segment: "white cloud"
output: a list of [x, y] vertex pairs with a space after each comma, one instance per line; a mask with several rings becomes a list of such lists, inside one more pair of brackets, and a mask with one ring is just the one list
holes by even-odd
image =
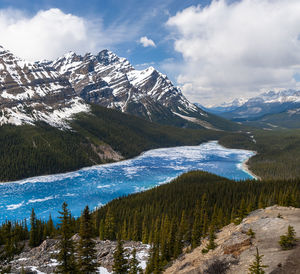
[[141, 37], [139, 41], [143, 46], [144, 47], [156, 47], [156, 45], [153, 40], [148, 38], [149, 37], [144, 36], [142, 37]]
[[59, 9], [55, 9], [43, 10], [31, 17], [17, 10], [0, 10], [0, 45], [8, 49], [17, 55], [28, 60], [52, 59], [56, 58], [70, 50], [80, 53], [93, 52], [98, 52], [104, 48], [111, 47], [116, 44], [127, 39], [131, 39], [135, 33], [135, 29], [131, 29], [131, 33], [128, 33], [128, 26], [125, 24], [117, 26], [111, 26], [104, 29], [101, 19], [92, 20], [70, 14], [66, 14]]
[[169, 18], [166, 26], [173, 28], [174, 48], [183, 55], [184, 63], [177, 79], [178, 83], [182, 86], [185, 93], [191, 100], [203, 103], [212, 103], [230, 100], [235, 97], [252, 95], [264, 90], [279, 88], [294, 88], [299, 84], [293, 79], [294, 74], [300, 71], [300, 1], [296, 0], [283, 1], [279, 0], [243, 0], [232, 3], [224, 0], [214, 1], [207, 7], [193, 6], [186, 9]]

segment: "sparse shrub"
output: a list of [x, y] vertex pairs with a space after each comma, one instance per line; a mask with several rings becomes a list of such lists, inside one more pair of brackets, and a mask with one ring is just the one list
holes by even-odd
[[204, 254], [208, 253], [209, 250], [205, 248], [203, 249], [202, 250], [202, 254]]
[[239, 225], [242, 221], [242, 218], [240, 217], [236, 217], [238, 218], [235, 218], [233, 222], [235, 225]]
[[250, 228], [247, 232], [246, 234], [252, 238], [250, 239], [255, 238], [255, 232]]

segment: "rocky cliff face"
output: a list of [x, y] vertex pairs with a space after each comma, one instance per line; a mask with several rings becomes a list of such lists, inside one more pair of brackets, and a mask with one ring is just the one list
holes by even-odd
[[[273, 206], [268, 208], [254, 211], [238, 225], [231, 224], [221, 229], [217, 234], [216, 244], [217, 248], [208, 252], [207, 254], [202, 254], [202, 249], [207, 245], [207, 239], [203, 241], [202, 245], [191, 252], [183, 255], [172, 264], [164, 273], [184, 273], [188, 274], [205, 273], [218, 273], [241, 274], [248, 273], [249, 266], [253, 261], [257, 246], [260, 254], [264, 256], [262, 260], [264, 265], [269, 265], [265, 270], [266, 273], [286, 273], [293, 274], [300, 273], [300, 262], [299, 258], [300, 250], [300, 243], [294, 249], [288, 250], [282, 250], [278, 242], [281, 235], [286, 234], [288, 225], [294, 226], [298, 238], [300, 234], [300, 209], [298, 208]], [[255, 238], [252, 238], [246, 234], [250, 228], [255, 232]], [[220, 266], [227, 270], [222, 272], [213, 272]], [[279, 213], [283, 218], [277, 217]]]

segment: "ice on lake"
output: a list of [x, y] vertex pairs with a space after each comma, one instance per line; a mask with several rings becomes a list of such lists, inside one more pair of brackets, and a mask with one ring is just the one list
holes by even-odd
[[148, 151], [133, 159], [115, 163], [95, 166], [68, 173], [35, 177], [14, 182], [4, 183], [0, 184], [0, 224], [6, 220], [21, 220], [30, 216], [32, 207], [39, 218], [43, 218], [48, 219], [50, 213], [55, 220], [63, 202], [67, 202], [73, 216], [79, 216], [83, 208], [87, 205], [92, 209], [105, 204], [115, 198], [148, 189], [167, 182], [185, 172], [192, 170], [202, 170], [206, 171], [235, 180], [251, 179], [253, 177], [242, 169], [242, 163], [249, 158], [254, 155], [254, 152], [245, 150], [224, 148], [215, 141], [211, 141], [197, 146], [190, 146], [156, 149]]

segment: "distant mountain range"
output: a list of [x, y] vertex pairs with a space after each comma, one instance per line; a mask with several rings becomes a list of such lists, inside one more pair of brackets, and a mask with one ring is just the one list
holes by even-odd
[[222, 129], [235, 128], [234, 124], [213, 115], [207, 113], [195, 105], [189, 102], [179, 89], [172, 84], [168, 77], [152, 67], [142, 70], [135, 70], [128, 60], [120, 57], [108, 50], [104, 50], [95, 55], [89, 53], [83, 56], [70, 52], [54, 61], [47, 61], [31, 63], [20, 59], [0, 46], [0, 124], [12, 124], [16, 125], [33, 124], [39, 121], [43, 121], [55, 127], [68, 128], [70, 119], [80, 112], [90, 112], [90, 104], [96, 104], [138, 116], [153, 122], [184, 127], [194, 127], [212, 129]]
[[231, 102], [232, 103], [223, 104], [209, 108], [202, 108], [205, 110], [236, 122], [243, 122], [244, 124], [266, 128], [300, 128], [300, 91], [294, 90], [287, 90], [278, 92], [272, 91], [260, 94], [260, 95], [247, 100], [241, 99], [237, 99]]

